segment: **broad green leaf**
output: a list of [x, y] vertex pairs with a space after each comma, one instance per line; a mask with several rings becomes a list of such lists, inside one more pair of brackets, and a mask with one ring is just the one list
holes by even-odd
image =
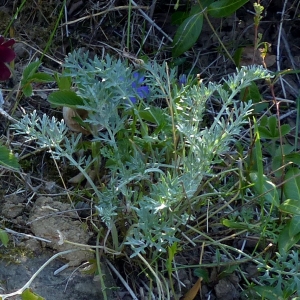
[[258, 113], [265, 109], [269, 104], [266, 102], [262, 102], [262, 97], [258, 87], [255, 82], [252, 82], [249, 86], [245, 88], [241, 91], [240, 98], [241, 100], [247, 102], [251, 99], [254, 105], [254, 112], [257, 113]]
[[198, 277], [199, 278], [203, 278], [204, 283], [205, 282], [208, 282], [209, 280], [209, 275], [207, 269], [201, 268], [196, 268], [194, 271], [194, 275]]
[[250, 178], [252, 182], [253, 184], [254, 182], [254, 188], [258, 195], [261, 195], [268, 202], [272, 204], [276, 207], [280, 206], [279, 205], [279, 197], [277, 189], [275, 184], [270, 181], [264, 174], [260, 180], [260, 178], [257, 173], [250, 173]]
[[235, 52], [233, 56], [233, 59], [237, 68], [240, 68], [241, 60], [243, 52], [243, 48], [238, 48]]
[[266, 109], [269, 105], [267, 102], [262, 102], [260, 103], [255, 103], [253, 104], [254, 112], [255, 113], [260, 113]]
[[292, 154], [285, 155], [284, 160], [286, 163], [290, 162], [294, 162], [293, 163], [300, 166], [300, 153], [290, 153]]
[[299, 169], [295, 167], [288, 170], [284, 178], [285, 183], [283, 188], [285, 197], [287, 199], [294, 199], [299, 201], [299, 208], [300, 206], [300, 171]]
[[262, 126], [267, 126], [268, 124], [268, 117], [264, 115], [260, 120], [260, 121], [259, 125]]
[[166, 111], [158, 107], [151, 107], [148, 109], [146, 109], [139, 111], [139, 114], [142, 119], [155, 124], [162, 128], [166, 126], [167, 124], [171, 129], [170, 122], [170, 118]]
[[291, 222], [289, 221], [282, 230], [278, 237], [278, 249], [279, 253], [284, 254], [300, 240], [300, 234], [298, 234], [290, 236], [289, 234], [290, 230]]
[[49, 95], [48, 100], [52, 105], [59, 106], [64, 106], [72, 108], [76, 108], [79, 106], [84, 105], [83, 99], [77, 95], [74, 91], [64, 90], [60, 91], [58, 91], [54, 92]]
[[201, 2], [195, 2], [198, 4], [192, 5], [192, 6], [190, 10], [189, 15], [190, 16], [200, 13], [206, 10], [208, 6], [212, 4], [215, 0], [201, 0]]
[[28, 83], [22, 87], [23, 94], [27, 97], [28, 97], [32, 96], [33, 92], [32, 85], [29, 83]]
[[176, 33], [173, 41], [173, 45], [172, 54], [174, 58], [177, 57], [182, 54], [193, 46], [197, 40], [201, 32], [203, 23], [203, 15], [202, 13], [198, 13], [196, 14], [191, 16], [186, 19], [179, 27]]
[[37, 294], [33, 293], [30, 289], [26, 289], [21, 295], [22, 300], [44, 300], [46, 299], [42, 297]]
[[273, 137], [279, 137], [279, 133], [277, 129], [277, 117], [273, 115], [268, 118], [268, 125], [270, 132]]
[[268, 139], [279, 138], [276, 136], [274, 137], [270, 131], [269, 128], [268, 128], [264, 126], [259, 126], [258, 128], [260, 135], [261, 138]]
[[50, 75], [45, 73], [38, 72], [38, 73], [33, 74], [32, 76], [27, 79], [31, 81], [32, 82], [39, 82], [43, 83], [54, 82], [54, 80], [53, 76]]
[[210, 16], [218, 18], [225, 17], [227, 17], [231, 15], [238, 9], [250, 0], [219, 0], [221, 1], [216, 1], [210, 5], [209, 6], [207, 12]]
[[286, 174], [285, 170], [281, 168], [281, 166], [289, 163], [292, 162], [297, 165], [300, 165], [300, 153], [291, 153], [294, 149], [294, 145], [285, 144], [279, 147], [275, 150], [275, 154], [274, 152], [269, 152], [272, 156], [272, 169], [275, 173], [275, 176], [282, 176], [282, 173]]
[[222, 224], [227, 227], [229, 228], [240, 229], [248, 229], [248, 228], [247, 224], [244, 224], [226, 219], [224, 219], [223, 221], [222, 219]]
[[7, 247], [9, 239], [8, 235], [5, 230], [0, 229], [0, 239], [2, 243], [5, 247]]
[[243, 101], [247, 101], [252, 100], [253, 103], [257, 103], [261, 101], [262, 99], [262, 97], [258, 88], [255, 82], [252, 82], [249, 86], [245, 88], [241, 91], [240, 98]]
[[35, 74], [38, 68], [41, 64], [41, 62], [40, 61], [36, 61], [31, 63], [25, 68], [23, 72], [23, 76], [21, 82], [22, 85], [26, 84], [28, 80], [29, 79]]
[[296, 200], [292, 199], [286, 199], [279, 207], [280, 211], [291, 214], [296, 215], [300, 215], [300, 199]]
[[294, 236], [300, 233], [300, 215], [294, 215], [290, 221], [289, 232], [289, 236]]
[[292, 145], [287, 144], [283, 144], [281, 147], [279, 144], [275, 151], [275, 154], [274, 152], [270, 153], [275, 156], [282, 156], [283, 153], [284, 157], [287, 157], [288, 155], [295, 154], [291, 152], [295, 151], [294, 150], [294, 146]]
[[284, 124], [280, 126], [281, 134], [283, 136], [287, 134], [291, 131], [291, 128], [289, 124]]
[[19, 170], [19, 164], [17, 159], [11, 151], [4, 146], [2, 145], [0, 145], [0, 165], [2, 165], [9, 168], [17, 170], [18, 168]]
[[264, 118], [261, 122], [259, 127], [258, 127], [261, 138], [276, 139], [280, 138], [280, 136], [283, 136], [289, 133], [291, 129], [290, 125], [288, 124], [284, 124], [280, 126], [280, 132], [279, 132], [277, 119], [276, 116], [272, 116], [267, 119], [267, 125], [265, 125], [266, 118], [265, 120]]
[[189, 13], [184, 11], [176, 11], [176, 12], [172, 14], [171, 19], [171, 23], [174, 25], [178, 25], [182, 24], [182, 23], [189, 15]]
[[72, 80], [70, 76], [60, 76], [57, 72], [54, 76], [59, 88], [59, 90], [70, 90], [72, 84]]

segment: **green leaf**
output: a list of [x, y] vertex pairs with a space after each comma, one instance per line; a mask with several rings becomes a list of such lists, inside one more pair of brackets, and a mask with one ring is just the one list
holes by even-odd
[[268, 124], [268, 118], [265, 114], [260, 120], [260, 126], [267, 126]]
[[176, 11], [176, 12], [172, 14], [171, 19], [171, 23], [174, 25], [180, 25], [189, 15], [189, 13], [188, 12], [180, 11]]
[[279, 198], [277, 189], [275, 184], [270, 181], [264, 174], [261, 179], [258, 175], [258, 173], [254, 173], [250, 173], [250, 178], [251, 180], [254, 184], [254, 188], [257, 193], [257, 194], [262, 195], [262, 196], [265, 200], [266, 201], [272, 204], [276, 207], [280, 206], [279, 205]]
[[43, 83], [54, 82], [54, 80], [53, 76], [52, 76], [48, 74], [39, 72], [34, 74], [30, 77], [27, 79], [30, 80], [32, 82], [39, 82]]
[[212, 4], [215, 0], [201, 0], [201, 2], [196, 3], [198, 4], [192, 5], [192, 6], [189, 13], [189, 16], [192, 16], [196, 14], [201, 13], [206, 10], [207, 7]]
[[54, 92], [49, 95], [48, 100], [52, 105], [59, 106], [64, 106], [72, 108], [76, 108], [79, 106], [85, 105], [84, 104], [83, 99], [77, 95], [74, 91], [64, 90], [60, 91], [58, 91]]
[[2, 165], [15, 170], [19, 169], [19, 164], [17, 159], [11, 151], [4, 146], [2, 145], [0, 145], [0, 165]]
[[284, 254], [300, 240], [300, 234], [293, 235], [291, 236], [289, 235], [290, 229], [291, 224], [290, 220], [282, 230], [278, 237], [278, 250], [280, 254]]
[[203, 278], [204, 283], [205, 282], [209, 282], [209, 275], [207, 269], [200, 268], [196, 268], [194, 271], [194, 275], [198, 277], [199, 278]]
[[[258, 126], [259, 134], [260, 132], [260, 137], [266, 139], [270, 139], [274, 138], [274, 136], [273, 136], [268, 128], [264, 126]], [[278, 137], [276, 136], [275, 136], [276, 139]]]
[[265, 102], [262, 102], [263, 99], [260, 92], [258, 87], [256, 83], [254, 82], [253, 82], [246, 88], [245, 88], [241, 91], [240, 98], [243, 101], [247, 102], [251, 99], [254, 105], [254, 112], [257, 113], [258, 113], [265, 109], [269, 104]]
[[290, 153], [292, 154], [285, 155], [284, 159], [286, 163], [289, 162], [291, 162], [299, 166], [300, 166], [300, 153]]
[[230, 266], [225, 267], [225, 269], [218, 274], [218, 278], [220, 279], [224, 278], [228, 278], [228, 275], [232, 274], [235, 271], [240, 267], [237, 265], [232, 265]]
[[273, 299], [280, 300], [284, 300], [282, 291], [278, 291], [278, 289], [277, 287], [265, 286], [254, 286], [253, 288], [256, 292], [260, 294], [261, 298], [261, 299], [268, 300], [275, 300]]
[[71, 90], [72, 80], [70, 76], [60, 76], [57, 72], [54, 76], [59, 88], [59, 90], [70, 90], [70, 88]]
[[294, 215], [290, 221], [289, 232], [289, 237], [294, 236], [300, 233], [300, 216], [298, 215]]
[[279, 137], [279, 133], [277, 129], [277, 117], [273, 115], [268, 118], [268, 125], [271, 135], [276, 138], [277, 137]]
[[38, 68], [41, 64], [41, 62], [40, 61], [36, 61], [31, 63], [25, 68], [23, 72], [23, 76], [21, 81], [21, 85], [23, 85], [27, 83], [28, 79], [30, 79], [36, 72]]
[[[290, 125], [286, 124], [284, 124], [281, 126], [280, 127], [280, 131], [279, 133], [278, 126], [277, 118], [276, 116], [272, 116], [267, 119], [263, 118], [260, 123], [260, 126], [258, 127], [261, 138], [276, 139], [280, 138], [280, 133], [281, 131], [281, 136], [283, 136], [289, 133], [291, 129]], [[267, 121], [267, 126], [266, 124]]]
[[253, 103], [257, 103], [261, 101], [262, 99], [262, 97], [258, 88], [255, 82], [252, 82], [249, 86], [245, 88], [241, 91], [240, 98], [241, 100], [246, 101], [252, 100]]
[[227, 219], [223, 219], [225, 220], [222, 220], [222, 224], [227, 227], [230, 228], [239, 229], [243, 230], [244, 229], [248, 229], [248, 226], [246, 224], [233, 221]]
[[270, 153], [273, 159], [272, 160], [272, 170], [276, 173], [274, 173], [276, 177], [282, 176], [283, 172], [286, 174], [285, 170], [281, 168], [281, 166], [289, 163], [292, 162], [296, 164], [300, 164], [300, 153], [291, 153], [294, 149], [294, 145], [283, 144], [285, 145], [280, 146], [280, 144], [276, 150], [275, 149], [275, 154], [273, 147]]
[[9, 239], [8, 235], [5, 230], [0, 229], [0, 239], [2, 243], [5, 247], [7, 247]]
[[22, 87], [23, 94], [27, 97], [28, 97], [32, 96], [33, 92], [32, 85], [29, 83], [28, 83]]
[[244, 48], [240, 47], [241, 48], [238, 48], [235, 52], [233, 56], [233, 59], [237, 68], [240, 68], [240, 64], [243, 51]]
[[191, 16], [184, 21], [179, 27], [176, 33], [173, 42], [172, 56], [175, 58], [182, 54], [193, 46], [197, 40], [201, 32], [203, 23], [203, 15], [202, 13], [198, 13], [196, 14]]
[[238, 9], [250, 0], [221, 0], [215, 2], [210, 5], [209, 6], [207, 12], [210, 16], [217, 18], [225, 17], [230, 16]]
[[256, 137], [255, 140], [255, 151], [254, 151], [256, 156], [257, 174], [256, 185], [255, 183], [255, 188], [262, 191], [263, 189], [263, 180], [264, 182], [263, 175], [263, 165], [262, 150], [262, 146], [260, 140], [260, 135], [257, 124], [257, 123], [254, 117], [253, 122], [254, 120], [254, 129]]
[[280, 126], [281, 134], [283, 136], [287, 134], [291, 131], [291, 128], [289, 124], [284, 124]]
[[26, 289], [21, 295], [22, 300], [44, 300], [46, 299], [34, 293], [29, 289]]
[[169, 272], [171, 272], [172, 268], [172, 263], [174, 259], [175, 255], [178, 251], [178, 243], [176, 242], [174, 242], [171, 247], [170, 245], [168, 248], [168, 257], [166, 261], [166, 267]]
[[284, 178], [285, 183], [283, 188], [284, 194], [286, 199], [298, 199], [300, 205], [300, 171], [299, 169], [295, 167], [288, 170]]
[[300, 215], [300, 200], [291, 199], [287, 199], [279, 206], [279, 210], [283, 212], [295, 215]]

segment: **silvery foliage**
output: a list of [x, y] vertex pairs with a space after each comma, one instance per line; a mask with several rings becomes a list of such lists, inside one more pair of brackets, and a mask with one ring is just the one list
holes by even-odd
[[261, 259], [257, 266], [257, 268], [262, 275], [259, 278], [262, 286], [258, 288], [260, 293], [264, 290], [263, 287], [267, 289], [271, 286], [276, 292], [278, 296], [282, 296], [283, 294], [290, 295], [295, 293], [300, 294], [300, 284], [299, 261], [299, 255], [298, 251], [290, 251], [292, 252], [279, 253], [275, 253], [276, 258], [271, 260], [271, 259], [266, 262]]
[[[89, 116], [85, 121], [95, 128], [103, 127], [107, 130], [93, 132], [93, 140], [102, 143], [101, 156], [114, 163], [108, 165], [110, 180], [104, 188], [98, 189], [94, 184], [95, 206], [102, 221], [110, 228], [118, 219], [120, 213], [127, 214], [130, 226], [128, 230], [126, 242], [133, 250], [133, 256], [151, 247], [163, 253], [167, 246], [178, 240], [179, 227], [192, 219], [194, 210], [200, 205], [197, 191], [204, 176], [213, 176], [211, 167], [219, 156], [225, 153], [235, 140], [251, 111], [251, 103], [245, 103], [235, 100], [236, 95], [245, 87], [255, 80], [269, 77], [268, 72], [261, 67], [246, 67], [224, 80], [228, 88], [226, 89], [220, 84], [213, 83], [178, 87], [176, 69], [168, 69], [167, 64], [147, 63], [143, 66], [145, 81], [151, 92], [150, 96], [136, 105], [130, 102], [130, 97], [137, 96], [132, 86], [134, 79], [132, 75], [133, 69], [120, 60], [115, 60], [110, 57], [89, 59], [88, 53], [76, 51], [67, 57], [64, 67], [67, 76], [71, 76], [79, 95], [84, 99], [84, 106], [78, 107], [89, 111]], [[145, 160], [143, 149], [129, 153], [125, 152], [130, 143], [131, 135], [121, 141], [117, 140], [118, 133], [125, 128], [126, 124], [130, 124], [134, 114], [137, 120], [142, 120], [138, 107], [141, 103], [145, 109], [150, 109], [159, 99], [168, 100], [169, 108], [161, 109], [166, 127], [178, 131], [181, 149], [185, 149], [172, 163], [166, 164], [166, 156], [173, 152], [174, 147], [170, 131], [162, 130], [158, 136], [152, 138], [167, 146], [154, 149], [152, 155]], [[41, 119], [35, 112], [29, 116], [25, 115], [21, 122], [12, 126], [20, 134], [26, 134], [28, 140], [35, 140], [39, 146], [48, 148], [57, 160], [62, 156], [66, 157], [81, 170], [86, 170], [94, 160], [83, 158], [76, 162], [72, 156], [79, 141], [79, 136], [66, 137], [66, 125], [62, 122], [44, 115]], [[206, 102], [213, 97], [220, 103], [220, 110], [209, 127], [203, 128], [202, 124]], [[173, 120], [170, 116], [170, 106], [173, 112]], [[121, 114], [120, 109], [125, 111], [129, 113]], [[147, 135], [139, 138], [147, 139]], [[142, 121], [139, 126], [143, 126]]]
[[[28, 115], [27, 114], [17, 123], [10, 126], [15, 130], [15, 134], [19, 134], [26, 135], [26, 139], [25, 142], [31, 141], [35, 141], [40, 148], [44, 148], [53, 155], [54, 159], [59, 159], [65, 156], [69, 156], [76, 152], [76, 148], [80, 140], [80, 135], [76, 136], [78, 137], [72, 136], [70, 139], [65, 136], [68, 130], [66, 125], [63, 120], [59, 121], [54, 117], [50, 118], [44, 113], [41, 118], [37, 113], [38, 112], [34, 111]], [[60, 146], [62, 143], [64, 146]]]

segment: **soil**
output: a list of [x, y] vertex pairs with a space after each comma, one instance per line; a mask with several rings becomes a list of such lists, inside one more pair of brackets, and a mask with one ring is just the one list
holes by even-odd
[[[33, 292], [48, 300], [67, 299], [80, 299], [84, 300], [93, 299], [97, 300], [101, 299], [101, 289], [99, 281], [94, 281], [94, 276], [82, 274], [79, 269], [73, 268], [69, 268], [55, 276], [54, 272], [62, 266], [64, 262], [58, 259], [50, 263], [37, 277], [30, 286]], [[0, 261], [0, 272], [1, 294], [14, 292], [21, 288], [31, 277], [54, 253], [50, 251], [44, 250], [39, 255], [33, 256], [24, 255], [14, 258], [18, 260], [13, 262], [8, 262], [5, 260]], [[15, 298], [10, 299], [21, 299], [21, 297]], [[109, 299], [115, 299], [114, 296]]]
[[[35, 158], [30, 157], [30, 167], [23, 165], [29, 177], [21, 178], [7, 171], [2, 171], [0, 210], [1, 228], [9, 228], [17, 232], [45, 239], [51, 242], [42, 242], [36, 239], [12, 234], [9, 249], [12, 254], [15, 248], [23, 250], [7, 256], [4, 246], [0, 248], [0, 294], [10, 293], [22, 287], [39, 267], [56, 253], [70, 249], [75, 246], [66, 243], [60, 244], [60, 238], [76, 243], [87, 244], [95, 244], [95, 235], [92, 229], [74, 209], [74, 204], [70, 203], [57, 175], [55, 168], [44, 154], [37, 154]], [[109, 8], [127, 5], [129, 1], [87, 1], [76, 0], [67, 2], [66, 8], [68, 21], [74, 23], [59, 28], [44, 58], [43, 70], [60, 71], [60, 63], [68, 52], [75, 48], [83, 48], [100, 56], [106, 52], [122, 58], [126, 42], [127, 10], [122, 9], [109, 11], [90, 19], [89, 14], [102, 12]], [[63, 1], [27, 0], [23, 9], [14, 23], [11, 33], [17, 40], [14, 50], [17, 54], [14, 77], [10, 81], [1, 83], [5, 99], [4, 109], [18, 119], [24, 111], [29, 112], [35, 109], [43, 113], [61, 116], [61, 112], [54, 111], [46, 101], [47, 91], [36, 86], [37, 91], [33, 97], [16, 99], [9, 94], [10, 90], [18, 85], [24, 68], [28, 63], [41, 55], [55, 26]], [[83, 274], [80, 270], [85, 262], [94, 260], [94, 252], [79, 251], [54, 260], [41, 272], [31, 285], [33, 291], [48, 300], [65, 299], [101, 299], [100, 283], [96, 280], [97, 276]], [[284, 6], [284, 0], [267, 0], [260, 3], [266, 8], [258, 31], [262, 34], [262, 41], [270, 43], [267, 67], [273, 71], [278, 70], [278, 63], [281, 70], [300, 68], [299, 6], [292, 0], [287, 1], [284, 13], [284, 22], [280, 28], [280, 19]], [[150, 25], [135, 8], [132, 17], [131, 52], [133, 56], [147, 56], [160, 62], [166, 60], [172, 64], [170, 43], [166, 36], [173, 38], [177, 27], [170, 22], [176, 1], [135, 1], [142, 6], [155, 4], [155, 9], [150, 16], [162, 30], [150, 29]], [[182, 55], [184, 63], [178, 65], [179, 73], [201, 74], [201, 79], [218, 81], [225, 75], [235, 71], [233, 63], [227, 58], [209, 24], [204, 22], [202, 33], [193, 48]], [[250, 1], [233, 16], [222, 19], [211, 19], [211, 24], [228, 50], [232, 55], [240, 46], [246, 46], [241, 64], [262, 63], [259, 53], [252, 54], [254, 37], [253, 22], [253, 1]], [[210, 283], [202, 286], [202, 299], [213, 299], [228, 300], [241, 299], [240, 278], [230, 277], [219, 279], [210, 270]], [[284, 87], [278, 82], [275, 86], [276, 97], [295, 101], [299, 94], [299, 79], [297, 74], [286, 75]], [[0, 33], [4, 31], [21, 1], [0, 0]], [[118, 287], [118, 293], [110, 292], [109, 299], [131, 299], [118, 280], [110, 275], [109, 269], [103, 264], [106, 271], [107, 286], [111, 288]], [[182, 271], [180, 280], [185, 283], [186, 288], [178, 294], [182, 295], [192, 287], [196, 280], [192, 274]], [[1, 116], [0, 134], [4, 143], [7, 139], [7, 120]], [[199, 251], [195, 250], [193, 254], [183, 258], [186, 264], [198, 263], [193, 260], [199, 256]], [[70, 167], [61, 165], [67, 180], [75, 175]], [[142, 27], [151, 33], [142, 46], [140, 42], [144, 37]], [[56, 275], [52, 273], [66, 263], [70, 267]], [[179, 10], [184, 10], [188, 1], [180, 1]], [[282, 122], [293, 122], [292, 114]], [[269, 91], [265, 90], [264, 94], [268, 100]], [[278, 39], [279, 33], [281, 37], [278, 51]], [[212, 255], [208, 255], [207, 260], [212, 261]], [[279, 63], [275, 60], [279, 54]]]
[[[4, 198], [0, 205], [2, 219], [10, 221], [16, 226], [23, 225], [26, 219], [26, 225], [30, 230], [30, 235], [20, 234], [16, 232], [12, 234], [13, 240], [7, 248], [0, 248], [0, 276], [1, 294], [8, 294], [21, 288], [42, 265], [51, 258], [54, 254], [72, 249], [76, 249], [76, 245], [61, 241], [64, 239], [74, 243], [87, 244], [92, 235], [88, 230], [84, 230], [83, 224], [79, 220], [78, 215], [70, 204], [57, 201], [49, 197], [41, 197], [37, 198], [32, 208], [29, 209], [30, 214], [28, 219], [24, 217], [28, 210], [23, 202], [23, 198], [17, 195], [14, 195]], [[101, 289], [99, 281], [95, 275], [88, 275], [89, 271], [83, 272], [83, 270], [91, 267], [95, 256], [93, 252], [89, 251], [78, 250], [83, 248], [77, 248], [77, 251], [60, 256], [43, 269], [30, 287], [35, 293], [46, 299], [101, 299]], [[106, 286], [114, 288], [116, 284], [104, 263], [101, 268], [105, 270], [105, 278]], [[113, 292], [108, 290], [109, 299], [117, 299]], [[63, 266], [67, 266], [67, 268], [57, 274], [53, 274]]]

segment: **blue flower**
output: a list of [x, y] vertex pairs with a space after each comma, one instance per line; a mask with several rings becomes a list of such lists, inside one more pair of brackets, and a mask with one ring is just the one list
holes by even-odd
[[[134, 82], [132, 83], [132, 87], [133, 89], [139, 97], [139, 98], [143, 99], [150, 95], [150, 90], [148, 86], [143, 85], [145, 77], [141, 74], [137, 72], [133, 72]], [[133, 104], [137, 103], [138, 99], [134, 96], [129, 96], [130, 99]]]
[[187, 76], [185, 74], [181, 74], [179, 77], [179, 83], [180, 87], [186, 85], [187, 83]]

